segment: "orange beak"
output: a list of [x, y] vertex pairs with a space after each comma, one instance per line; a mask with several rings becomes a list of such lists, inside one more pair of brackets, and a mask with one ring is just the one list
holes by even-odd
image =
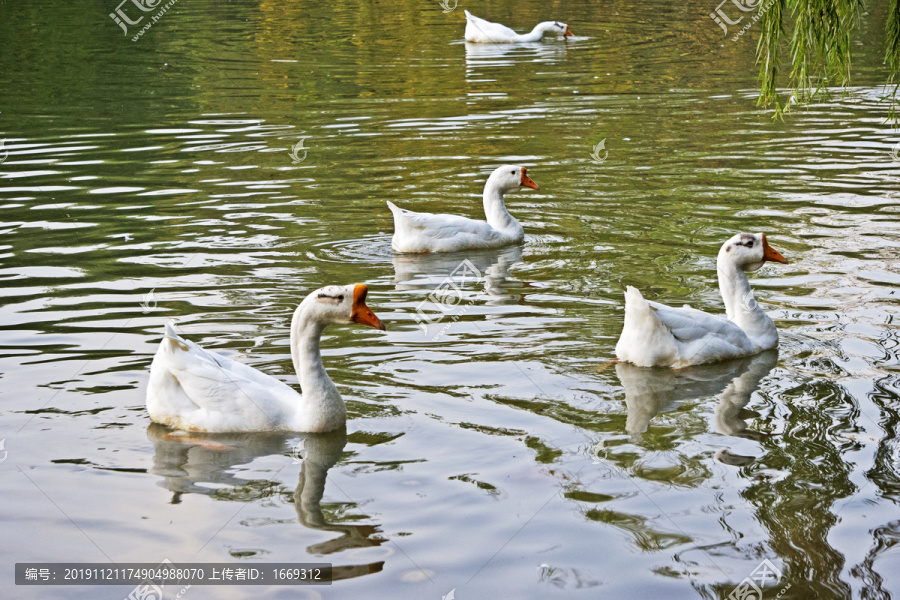
[[565, 39], [569, 36], [575, 37], [574, 36], [573, 32], [572, 34], [567, 24], [566, 31], [564, 34], [564, 39]]
[[374, 327], [385, 332], [386, 328], [382, 321], [373, 313], [365, 303], [365, 299], [367, 295], [367, 286], [364, 284], [356, 284], [354, 287], [354, 296], [351, 314], [351, 320], [354, 322]]
[[762, 234], [762, 241], [764, 253], [764, 261], [772, 261], [782, 263], [787, 263], [787, 262], [780, 253], [768, 245], [765, 234]]
[[538, 185], [531, 179], [527, 176], [526, 172], [526, 168], [523, 167], [521, 170], [521, 177], [520, 184], [522, 187], [526, 187], [538, 190], [540, 189]]

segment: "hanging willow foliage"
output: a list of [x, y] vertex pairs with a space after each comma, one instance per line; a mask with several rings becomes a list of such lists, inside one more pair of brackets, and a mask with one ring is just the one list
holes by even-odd
[[[798, 103], [806, 103], [825, 93], [828, 85], [847, 86], [850, 82], [851, 50], [851, 34], [858, 25], [860, 13], [863, 9], [862, 0], [776, 0], [759, 4], [761, 33], [757, 49], [757, 56], [760, 67], [759, 75], [761, 86], [758, 104], [765, 107], [774, 106], [776, 117], [780, 116], [789, 108], [790, 100], [784, 102], [776, 95], [780, 60], [779, 51], [782, 38], [790, 29], [790, 47], [791, 69], [788, 85], [792, 92], [791, 98]], [[886, 58], [892, 83], [900, 68], [900, 0], [886, 0], [889, 4], [886, 32]]]
[[886, 51], [885, 62], [889, 65], [891, 81], [893, 84], [895, 76], [900, 72], [900, 0], [888, 0], [889, 4], [886, 28]]

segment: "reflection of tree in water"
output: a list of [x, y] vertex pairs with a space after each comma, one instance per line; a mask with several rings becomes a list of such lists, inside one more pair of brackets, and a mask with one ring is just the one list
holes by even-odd
[[900, 521], [893, 521], [875, 529], [872, 533], [875, 542], [864, 560], [858, 565], [851, 569], [851, 574], [865, 582], [866, 586], [862, 591], [861, 598], [867, 600], [871, 599], [886, 600], [891, 598], [891, 594], [884, 590], [884, 579], [874, 568], [875, 561], [894, 548], [900, 541]]
[[[869, 394], [874, 404], [881, 408], [882, 421], [880, 425], [885, 433], [879, 444], [875, 457], [874, 466], [867, 474], [868, 479], [876, 484], [882, 495], [896, 504], [900, 502], [900, 461], [897, 460], [900, 455], [900, 443], [898, 443], [898, 432], [900, 432], [900, 416], [897, 411], [897, 400], [900, 395], [900, 376], [889, 376], [873, 382], [874, 391]], [[898, 342], [898, 351], [900, 351], [900, 342]]]
[[[378, 524], [353, 525], [345, 522], [369, 517], [350, 513], [359, 508], [355, 502], [338, 502], [322, 505], [328, 470], [341, 460], [347, 437], [345, 431], [322, 434], [273, 433], [215, 434], [174, 431], [161, 425], [153, 424], [148, 428], [148, 436], [154, 443], [154, 463], [151, 473], [162, 477], [160, 485], [173, 492], [171, 503], [180, 503], [182, 494], [199, 493], [217, 500], [243, 503], [257, 501], [279, 494], [294, 502], [298, 519], [306, 528], [341, 533], [339, 537], [306, 547], [308, 554], [323, 556], [355, 548], [378, 546], [384, 543]], [[236, 476], [235, 467], [249, 463], [258, 457], [287, 454], [298, 435], [303, 436], [302, 447], [297, 453], [302, 461], [297, 487], [292, 494], [278, 483], [266, 479], [249, 481]], [[334, 565], [333, 579], [338, 580], [382, 571], [384, 562], [354, 565]]]
[[[873, 382], [874, 391], [869, 393], [872, 402], [881, 409], [881, 427], [884, 433], [876, 451], [873, 466], [866, 474], [868, 480], [876, 485], [880, 495], [896, 505], [900, 500], [900, 463], [897, 459], [900, 449], [897, 436], [900, 429], [900, 417], [896, 411], [897, 399], [900, 395], [900, 377], [888, 376]], [[884, 588], [884, 580], [875, 567], [875, 562], [895, 548], [900, 540], [900, 520], [895, 520], [875, 529], [872, 533], [875, 542], [863, 560], [851, 569], [851, 574], [861, 579], [867, 586], [862, 591], [861, 599], [886, 599], [892, 597]]]
[[756, 517], [769, 533], [768, 549], [761, 549], [762, 557], [779, 558], [784, 562], [785, 582], [791, 583], [796, 593], [809, 598], [850, 597], [851, 589], [840, 577], [845, 562], [843, 555], [831, 546], [828, 539], [831, 529], [838, 521], [838, 501], [853, 494], [857, 488], [849, 479], [854, 466], [843, 458], [843, 452], [852, 450], [855, 445], [850, 437], [858, 431], [852, 424], [855, 402], [850, 394], [836, 383], [822, 380], [813, 380], [780, 394], [778, 402], [790, 408], [791, 413], [785, 420], [784, 434], [765, 444], [767, 453], [745, 471], [746, 478], [753, 483], [741, 495], [756, 508]]
[[[714, 394], [719, 396], [715, 424], [720, 433], [761, 443], [763, 454], [759, 459], [721, 452], [716, 454], [719, 461], [741, 468], [750, 485], [742, 495], [755, 509], [755, 516], [770, 535], [765, 545], [741, 549], [750, 563], [766, 558], [783, 562], [785, 574], [776, 589], [792, 585], [782, 597], [848, 597], [852, 591], [840, 578], [845, 558], [829, 544], [828, 537], [837, 520], [836, 504], [856, 491], [849, 478], [853, 467], [843, 458], [843, 452], [854, 449], [852, 437], [858, 429], [850, 424], [856, 420], [850, 414], [855, 404], [850, 394], [833, 382], [816, 380], [779, 394], [778, 403], [791, 408], [782, 436], [772, 436], [748, 429], [745, 419], [758, 415], [745, 409], [753, 393], [777, 362], [777, 353], [771, 352], [734, 362], [680, 371], [643, 369], [617, 364], [617, 372], [625, 387], [628, 410], [627, 431], [646, 445], [649, 422], [661, 410], [671, 410], [679, 401]], [[645, 547], [649, 536], [658, 534], [613, 511], [593, 511], [590, 517], [631, 531], [639, 547]], [[869, 574], [864, 578], [874, 583], [881, 577], [871, 572], [871, 557], [857, 568]], [[727, 596], [737, 582], [728, 582], [712, 586], [723, 597]], [[630, 475], [641, 476], [640, 471], [632, 466], [628, 467]], [[884, 552], [884, 545], [879, 542], [871, 553]], [[882, 540], [890, 539], [893, 532], [887, 526]], [[865, 597], [884, 597], [870, 589]]]

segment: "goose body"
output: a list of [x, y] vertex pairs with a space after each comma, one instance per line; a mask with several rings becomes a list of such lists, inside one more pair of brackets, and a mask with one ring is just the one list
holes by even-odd
[[764, 234], [741, 233], [732, 237], [721, 247], [717, 260], [719, 286], [726, 308], [726, 316], [713, 315], [690, 307], [676, 308], [646, 300], [636, 288], [628, 286], [625, 295], [625, 321], [621, 335], [616, 347], [616, 354], [619, 359], [641, 366], [665, 366], [677, 368], [751, 355], [777, 346], [778, 336], [776, 326], [756, 302], [745, 272], [758, 270], [766, 261], [786, 262], [782, 256], [768, 245]]
[[490, 22], [475, 16], [465, 10], [466, 21], [465, 38], [466, 42], [483, 43], [520, 43], [535, 42], [541, 40], [544, 34], [548, 32], [554, 32], [565, 37], [573, 35], [566, 24], [555, 21], [548, 21], [540, 23], [528, 34], [519, 34], [502, 24]]
[[329, 286], [311, 293], [294, 311], [291, 328], [291, 353], [303, 395], [277, 379], [219, 354], [204, 350], [198, 345], [179, 336], [170, 324], [166, 324], [166, 333], [152, 362], [147, 393], [147, 408], [152, 421], [177, 429], [211, 432], [285, 431], [320, 432], [338, 429], [345, 424], [346, 410], [343, 400], [323, 366], [319, 346], [322, 331], [329, 324], [357, 322], [384, 330], [384, 325], [365, 304], [367, 289], [363, 284], [345, 286]]
[[394, 219], [394, 234], [392, 238], [393, 251], [409, 253], [447, 252], [475, 249], [497, 248], [521, 242], [524, 238], [524, 231], [520, 223], [508, 213], [504, 203], [504, 194], [522, 187], [539, 189], [538, 185], [528, 177], [525, 167], [511, 166], [501, 166], [494, 171], [485, 184], [483, 199], [486, 221], [482, 221], [454, 215], [444, 214], [418, 213], [400, 208], [391, 202], [387, 202]]

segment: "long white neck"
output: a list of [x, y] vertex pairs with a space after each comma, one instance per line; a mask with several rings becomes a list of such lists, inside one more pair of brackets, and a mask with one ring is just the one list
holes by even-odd
[[505, 206], [503, 192], [492, 178], [489, 178], [485, 186], [483, 196], [483, 204], [487, 223], [494, 228], [510, 235], [520, 240], [524, 237], [524, 231], [521, 225], [515, 218], [510, 215]]
[[537, 24], [531, 32], [527, 34], [520, 34], [518, 37], [518, 41], [523, 42], [533, 42], [540, 41], [546, 31], [553, 28], [553, 23], [549, 22], [544, 22]]
[[346, 418], [346, 407], [335, 385], [324, 368], [320, 350], [320, 339], [325, 325], [310, 317], [308, 304], [305, 300], [294, 312], [291, 329], [291, 351], [294, 367], [299, 380], [302, 393], [301, 409], [306, 419], [315, 421], [304, 431], [322, 431], [331, 429]]
[[768, 349], [777, 345], [777, 330], [774, 323], [758, 305], [756, 301], [748, 279], [744, 271], [732, 262], [720, 256], [717, 262], [717, 268], [720, 292], [724, 301], [728, 318], [742, 329], [752, 341], [756, 343], [761, 349]]

